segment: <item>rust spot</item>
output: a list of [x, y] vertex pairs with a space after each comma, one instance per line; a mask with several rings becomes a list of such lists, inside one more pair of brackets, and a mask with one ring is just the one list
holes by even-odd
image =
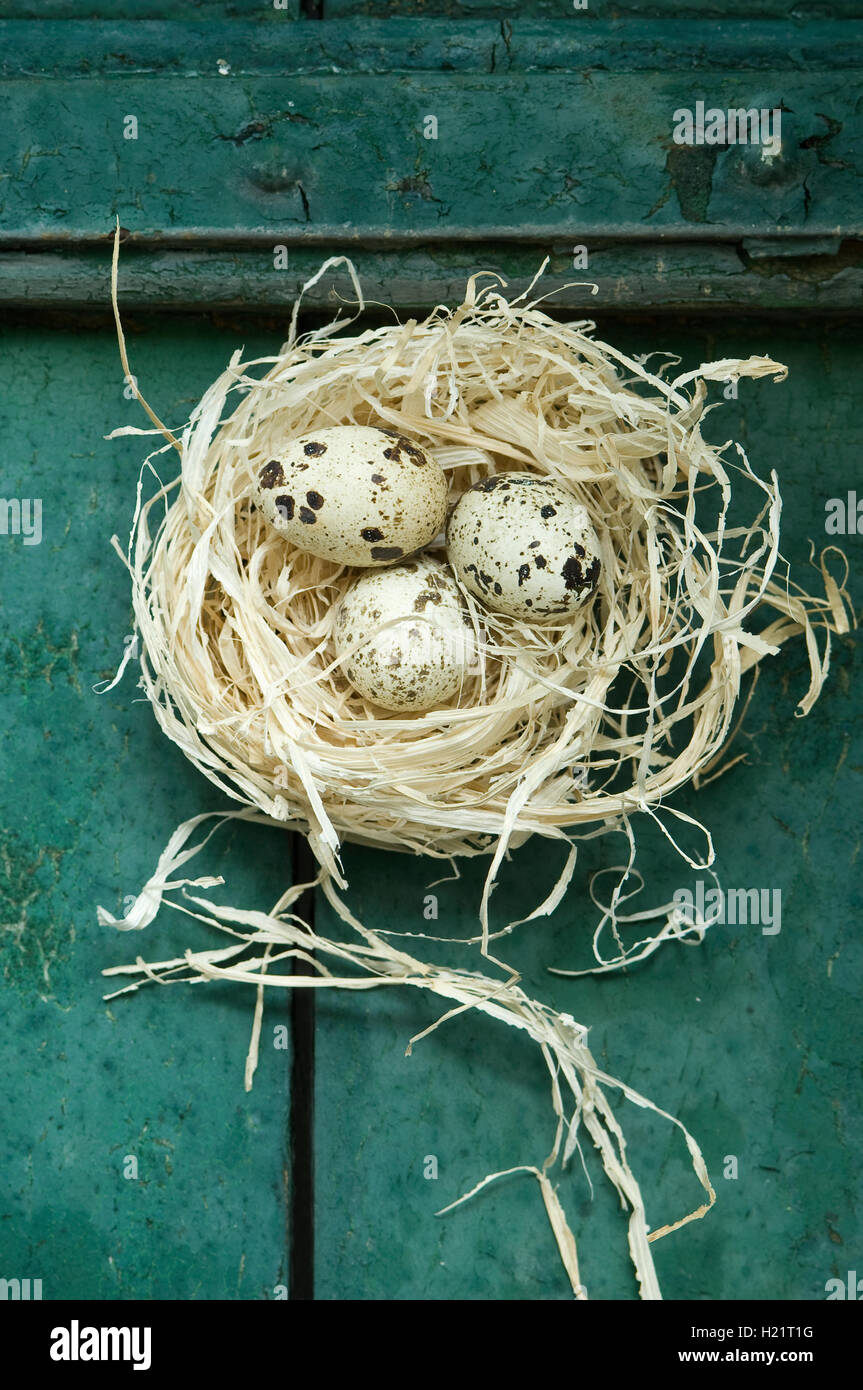
[[647, 219], [652, 218], [669, 199], [673, 190], [676, 194], [682, 216], [686, 221], [701, 223], [707, 222], [709, 205], [713, 189], [713, 179], [716, 160], [722, 146], [689, 146], [673, 144], [667, 147], [665, 170], [668, 177], [668, 184], [647, 214]]

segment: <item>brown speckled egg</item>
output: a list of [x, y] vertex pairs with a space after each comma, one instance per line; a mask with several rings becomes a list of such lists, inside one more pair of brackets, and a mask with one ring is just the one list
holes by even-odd
[[337, 656], [345, 658], [342, 669], [351, 683], [365, 698], [387, 710], [401, 713], [426, 711], [446, 703], [456, 697], [477, 656], [474, 635], [462, 598], [447, 565], [429, 556], [419, 556], [402, 564], [358, 578], [344, 594], [337, 609], [334, 638]]
[[447, 528], [447, 554], [454, 571], [464, 586], [490, 609], [531, 622], [563, 621], [588, 600], [596, 588], [600, 572], [599, 542], [586, 508], [556, 481], [531, 473], [502, 473], [480, 481], [464, 493], [453, 510]]
[[388, 564], [423, 547], [441, 531], [445, 518], [447, 482], [439, 464], [405, 436], [376, 427], [345, 425], [316, 430], [292, 441], [259, 468], [253, 499], [267, 521], [293, 545], [316, 556], [342, 564], [370, 567]]

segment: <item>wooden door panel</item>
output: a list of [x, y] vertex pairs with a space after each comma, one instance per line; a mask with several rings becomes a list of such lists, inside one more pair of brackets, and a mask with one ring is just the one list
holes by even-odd
[[[292, 1252], [290, 1050], [274, 1045], [291, 1009], [270, 996], [254, 1090], [242, 1090], [253, 999], [241, 990], [148, 988], [105, 1005], [100, 969], [136, 954], [174, 956], [196, 927], [168, 909], [141, 941], [95, 925], [95, 903], [117, 912], [145, 880], [178, 821], [221, 803], [159, 732], [128, 674], [106, 695], [91, 688], [114, 674], [130, 622], [127, 576], [108, 543], [128, 528], [144, 441], [103, 436], [142, 417], [124, 390], [107, 308], [113, 218], [125, 228], [119, 282], [134, 372], [164, 419], [179, 424], [240, 343], [252, 357], [279, 345], [294, 295], [327, 255], [350, 254], [369, 297], [408, 313], [459, 299], [469, 274], [491, 268], [521, 290], [545, 258], [560, 310], [597, 318], [602, 333], [632, 351], [678, 350], [691, 366], [710, 357], [769, 353], [793, 368], [785, 386], [747, 383], [710, 418], [712, 437], [741, 439], [758, 469], [779, 468], [785, 502], [783, 552], [805, 574], [809, 538], [824, 544], [824, 502], [855, 487], [861, 450], [859, 313], [863, 283], [859, 0], [801, 7], [787, 0], [684, 6], [652, 0], [592, 4], [342, 0], [276, 6], [245, 0], [14, 3], [0, 6], [0, 282], [4, 497], [42, 499], [44, 536], [39, 546], [1, 536], [4, 788], [2, 1108], [10, 1117], [0, 1169], [0, 1273], [43, 1279], [46, 1298], [275, 1298], [286, 1289]], [[617, 860], [615, 844], [586, 846], [566, 901], [549, 922], [524, 928], [506, 944], [530, 991], [589, 1024], [598, 1061], [683, 1119], [700, 1140], [720, 1193], [717, 1211], [655, 1247], [667, 1297], [819, 1299], [861, 1243], [854, 1198], [861, 1129], [855, 1041], [860, 958], [856, 943], [858, 639], [837, 642], [830, 681], [808, 721], [792, 717], [805, 680], [803, 650], [791, 646], [765, 668], [741, 744], [748, 760], [703, 792], [677, 801], [713, 828], [726, 884], [782, 888], [784, 921], [777, 937], [722, 927], [697, 951], [670, 948], [624, 978], [569, 982], [544, 969], [588, 963], [589, 870]], [[407, 1040], [436, 1017], [427, 1000], [390, 993], [320, 997], [315, 1023], [315, 1285], [318, 1298], [567, 1298], [569, 1293], [533, 1178], [509, 1178], [446, 1218], [433, 1214], [495, 1168], [543, 1161], [553, 1140], [547, 1082], [529, 1047], [483, 1020], [459, 1018], [403, 1054]], [[589, 1154], [594, 1198], [576, 1160], [561, 1186], [592, 1297], [633, 1298], [621, 1216]], [[436, 870], [411, 858], [348, 848], [352, 908], [373, 927], [414, 932], [429, 928], [421, 907]], [[223, 900], [268, 907], [291, 877], [289, 839], [280, 830], [221, 831], [199, 871], [224, 874]], [[624, 1115], [654, 1224], [674, 1219], [700, 1200], [679, 1139], [654, 1116]], [[783, 155], [771, 164], [749, 146], [675, 146], [673, 112], [701, 100], [721, 108], [783, 106]], [[531, 909], [559, 869], [557, 852], [535, 844], [513, 856], [493, 905], [501, 921]], [[440, 886], [436, 934], [461, 938], [475, 931], [481, 865], [468, 864], [459, 883]], [[680, 864], [645, 837], [646, 902], [681, 886]], [[308, 295], [307, 309], [327, 313], [349, 284], [338, 268]], [[845, 538], [859, 606], [859, 536]]]
[[[111, 429], [140, 419], [136, 403], [126, 399], [113, 333], [102, 328], [3, 325], [0, 392], [5, 443], [0, 479], [2, 498], [41, 500], [41, 542], [25, 543], [24, 534], [0, 534], [2, 638], [2, 854], [0, 858], [0, 946], [3, 1002], [0, 1057], [3, 1157], [0, 1178], [0, 1261], [4, 1277], [43, 1279], [43, 1298], [265, 1298], [287, 1279], [286, 1187], [289, 1167], [289, 1051], [274, 1049], [272, 1027], [288, 1022], [287, 1007], [274, 999], [267, 1019], [271, 1029], [252, 1094], [243, 1090], [243, 1066], [251, 1025], [251, 995], [222, 989], [182, 992], [153, 986], [106, 1004], [102, 996], [125, 982], [101, 977], [102, 969], [152, 951], [167, 959], [188, 936], [191, 921], [169, 910], [140, 937], [97, 925], [96, 904], [121, 917], [149, 875], [178, 823], [220, 801], [158, 729], [129, 669], [114, 690], [98, 695], [92, 687], [111, 680], [121, 660], [131, 617], [127, 573], [110, 547], [111, 535], [128, 533], [141, 457], [140, 439], [105, 441]], [[186, 322], [135, 339], [136, 368], [170, 419], [180, 419], [232, 352], [232, 334]], [[269, 906], [291, 875], [285, 834], [243, 828], [219, 834], [204, 872], [224, 873], [239, 900]]]

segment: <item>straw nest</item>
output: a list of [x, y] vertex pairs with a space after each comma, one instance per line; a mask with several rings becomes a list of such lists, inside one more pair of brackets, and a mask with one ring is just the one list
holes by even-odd
[[[713, 771], [732, 726], [744, 673], [794, 632], [806, 632], [812, 681], [800, 707], [808, 711], [827, 672], [830, 629], [844, 626], [844, 596], [821, 562], [826, 596], [816, 600], [793, 588], [778, 565], [780, 498], [776, 476], [758, 478], [740, 448], [714, 448], [701, 437], [707, 382], [786, 374], [769, 358], [718, 361], [672, 379], [593, 337], [590, 322], [559, 324], [526, 299], [507, 302], [495, 277], [475, 276], [456, 311], [438, 308], [426, 319], [333, 338], [334, 327], [291, 338], [276, 356], [243, 363], [238, 352], [201, 400], [176, 445], [183, 470], [138, 508], [129, 558], [137, 623], [143, 641], [142, 682], [164, 731], [221, 790], [274, 821], [303, 827], [325, 872], [343, 885], [337, 851], [341, 839], [441, 857], [493, 853], [480, 913], [484, 946], [489, 939], [488, 898], [503, 853], [535, 834], [574, 843], [580, 829], [625, 824], [638, 811], [657, 815], [680, 785]], [[578, 619], [534, 627], [481, 610], [465, 593], [483, 657], [452, 703], [421, 715], [396, 716], [372, 707], [347, 683], [333, 646], [334, 606], [358, 572], [293, 549], [264, 523], [249, 501], [256, 471], [285, 441], [310, 429], [352, 422], [394, 428], [420, 442], [444, 467], [452, 503], [477, 479], [506, 470], [531, 470], [562, 482], [587, 508], [602, 540], [602, 571], [596, 598]], [[731, 523], [732, 485], [747, 492], [749, 513]], [[572, 850], [553, 898], [558, 900], [575, 862]]]
[[[726, 764], [745, 674], [794, 633], [805, 636], [811, 675], [799, 712], [808, 713], [828, 671], [831, 632], [848, 630], [847, 595], [820, 557], [820, 598], [793, 586], [779, 552], [780, 495], [776, 474], [759, 478], [739, 446], [713, 447], [702, 438], [708, 383], [786, 374], [768, 357], [715, 362], [674, 378], [672, 360], [634, 360], [594, 337], [592, 323], [556, 323], [527, 295], [507, 301], [498, 278], [476, 275], [458, 309], [351, 335], [345, 320], [299, 337], [295, 307], [288, 343], [273, 357], [244, 362], [237, 352], [177, 437], [143, 404], [168, 442], [147, 461], [156, 484], [142, 481], [127, 553], [138, 636], [123, 661], [140, 656], [141, 684], [165, 733], [239, 808], [199, 815], [178, 828], [130, 910], [120, 919], [100, 907], [98, 921], [125, 931], [145, 928], [164, 903], [205, 923], [228, 943], [151, 963], [138, 959], [104, 971], [130, 980], [115, 993], [161, 984], [230, 980], [256, 993], [245, 1081], [248, 1090], [257, 1065], [266, 989], [412, 987], [449, 1001], [450, 1008], [415, 1040], [469, 1008], [518, 1030], [540, 1048], [550, 1074], [555, 1133], [546, 1159], [507, 1170], [535, 1176], [574, 1295], [584, 1299], [574, 1237], [549, 1174], [563, 1169], [588, 1136], [628, 1215], [628, 1243], [642, 1298], [660, 1298], [651, 1244], [706, 1212], [716, 1198], [698, 1145], [680, 1121], [597, 1066], [581, 1023], [525, 996], [512, 970], [504, 976], [426, 963], [356, 920], [343, 897], [339, 845], [345, 840], [438, 857], [489, 855], [477, 942], [490, 957], [489, 897], [504, 853], [533, 834], [563, 841], [565, 863], [556, 885], [532, 916], [558, 905], [574, 868], [578, 837], [620, 829], [629, 837], [630, 857], [593, 941], [599, 969], [612, 969], [648, 954], [666, 939], [698, 941], [710, 922], [678, 922], [669, 905], [629, 919], [657, 927], [645, 940], [625, 947], [615, 927], [633, 870], [635, 813], [649, 814], [674, 843], [673, 793], [687, 781], [713, 778]], [[590, 511], [603, 547], [597, 597], [576, 620], [535, 628], [482, 611], [464, 594], [483, 658], [451, 705], [405, 718], [366, 704], [344, 678], [333, 645], [334, 607], [356, 573], [288, 548], [249, 505], [254, 473], [286, 439], [315, 428], [352, 422], [392, 427], [420, 442], [445, 469], [453, 503], [470, 484], [503, 469], [532, 470], [560, 481]], [[329, 941], [292, 911], [307, 884], [293, 884], [267, 913], [188, 893], [223, 880], [178, 877], [220, 824], [231, 817], [293, 827], [306, 831], [321, 866], [316, 880], [348, 929], [344, 939]], [[652, 1230], [609, 1090], [679, 1126], [705, 1200], [687, 1215]], [[161, 452], [179, 452], [181, 474], [163, 483]], [[597, 935], [610, 922], [618, 955], [604, 959]], [[116, 298], [118, 244], [115, 240], [114, 299], [123, 365], [129, 372]], [[463, 1201], [503, 1174], [490, 1174]]]

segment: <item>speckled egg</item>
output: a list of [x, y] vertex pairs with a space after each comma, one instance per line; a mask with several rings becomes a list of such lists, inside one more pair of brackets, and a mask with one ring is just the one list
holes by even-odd
[[464, 493], [453, 510], [447, 528], [447, 557], [462, 584], [489, 608], [532, 623], [566, 619], [590, 598], [596, 587], [600, 572], [599, 542], [586, 508], [556, 481], [532, 473], [504, 473], [485, 478]]
[[391, 712], [422, 712], [442, 705], [456, 697], [476, 659], [476, 643], [466, 608], [447, 565], [425, 554], [385, 570], [359, 577], [344, 594], [337, 609], [334, 636], [337, 655], [345, 658], [342, 668], [349, 681], [365, 698]]
[[388, 564], [423, 547], [443, 529], [448, 485], [440, 465], [415, 443], [399, 433], [368, 426], [344, 425], [317, 430], [295, 439], [259, 468], [253, 499], [267, 521], [292, 544], [302, 550], [340, 564], [373, 567]]

